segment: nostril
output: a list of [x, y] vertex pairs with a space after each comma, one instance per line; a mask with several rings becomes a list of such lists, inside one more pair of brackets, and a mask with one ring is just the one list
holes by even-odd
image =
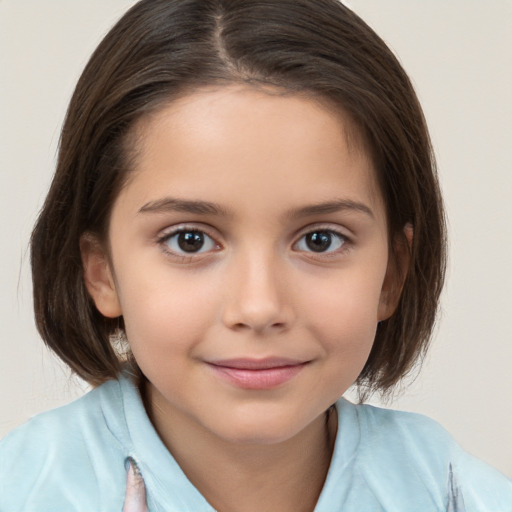
[[260, 289], [256, 286], [246, 286], [241, 289], [239, 293], [228, 297], [222, 311], [222, 323], [231, 329], [243, 332], [250, 330], [257, 332], [284, 331], [289, 327], [294, 315], [288, 304], [282, 302], [275, 291], [268, 287]]
[[239, 322], [232, 325], [232, 329], [237, 330], [244, 330], [248, 329], [261, 330], [284, 330], [287, 324], [283, 322], [278, 322], [272, 323], [266, 326], [255, 326], [248, 323]]

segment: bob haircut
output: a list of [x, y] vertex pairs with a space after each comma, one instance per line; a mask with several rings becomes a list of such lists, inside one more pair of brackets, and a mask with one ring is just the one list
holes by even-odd
[[[31, 257], [36, 325], [47, 345], [81, 377], [95, 386], [118, 376], [125, 361], [110, 342], [117, 329], [123, 327], [123, 319], [107, 319], [98, 312], [84, 285], [80, 238], [87, 232], [106, 243], [110, 211], [133, 166], [137, 144], [134, 127], [138, 121], [177, 98], [203, 87], [239, 84], [315, 98], [348, 115], [353, 129], [371, 158], [386, 207], [390, 245], [390, 261], [396, 262], [396, 241], [408, 245], [409, 266], [395, 314], [379, 324], [371, 353], [356, 383], [362, 398], [377, 390], [386, 393], [410, 371], [426, 352], [434, 324], [445, 271], [445, 220], [432, 149], [423, 113], [408, 77], [386, 44], [354, 13], [337, 0], [142, 0], [131, 8], [108, 33], [90, 59], [72, 97], [62, 131], [56, 173], [31, 238]], [[411, 248], [405, 241], [404, 227], [411, 224], [414, 234]]]

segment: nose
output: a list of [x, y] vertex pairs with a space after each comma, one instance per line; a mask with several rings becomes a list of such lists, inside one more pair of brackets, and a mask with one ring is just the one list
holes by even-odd
[[272, 257], [254, 253], [239, 258], [233, 265], [227, 284], [227, 298], [223, 313], [223, 322], [230, 329], [240, 331], [246, 330], [261, 334], [287, 330], [293, 322], [293, 311], [282, 266]]

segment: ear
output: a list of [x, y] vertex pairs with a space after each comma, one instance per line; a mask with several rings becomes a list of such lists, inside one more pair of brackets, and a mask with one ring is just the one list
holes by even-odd
[[80, 248], [84, 273], [84, 279], [85, 285], [99, 312], [109, 318], [116, 318], [122, 315], [122, 312], [108, 256], [102, 245], [96, 236], [90, 233], [85, 233], [80, 239]]
[[393, 241], [392, 257], [389, 258], [388, 266], [382, 288], [378, 311], [378, 321], [388, 320], [393, 314], [398, 305], [407, 273], [409, 268], [413, 237], [413, 226], [408, 222], [403, 229], [403, 235], [397, 235]]

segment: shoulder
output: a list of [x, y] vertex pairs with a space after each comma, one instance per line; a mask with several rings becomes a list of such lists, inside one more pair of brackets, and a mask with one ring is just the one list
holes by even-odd
[[416, 450], [431, 452], [441, 451], [445, 454], [456, 446], [452, 436], [436, 421], [426, 416], [420, 414], [381, 408], [369, 405], [354, 405], [360, 424], [362, 434], [379, 444], [383, 443], [382, 449], [393, 450], [399, 447], [414, 446]]
[[443, 505], [443, 510], [452, 510], [457, 512], [476, 511], [499, 511], [512, 510], [512, 482], [503, 475], [488, 465], [464, 451], [447, 431], [435, 421], [420, 414], [390, 410], [368, 405], [349, 405], [354, 409], [360, 430], [360, 440], [359, 461], [368, 480], [379, 480], [378, 486], [389, 485], [389, 489], [399, 489], [404, 481], [416, 493], [424, 492], [439, 506]]
[[0, 511], [39, 510], [42, 505], [48, 503], [51, 509], [82, 510], [77, 504], [93, 504], [102, 487], [119, 488], [124, 478], [124, 467], [121, 459], [119, 472], [110, 470], [111, 461], [122, 457], [119, 436], [114, 428], [106, 421], [105, 416], [123, 407], [118, 381], [110, 381], [68, 405], [36, 416], [7, 435], [0, 443]]
[[25, 423], [11, 432], [0, 441], [0, 449], [2, 454], [6, 454], [18, 447], [30, 447], [34, 449], [33, 455], [37, 456], [40, 452], [50, 456], [54, 452], [65, 451], [64, 447], [77, 444], [82, 440], [91, 440], [99, 435], [101, 431], [97, 429], [98, 421], [102, 419], [105, 399], [109, 399], [112, 395], [118, 395], [117, 389], [118, 385], [117, 381], [111, 381], [89, 392], [82, 397], [64, 406], [38, 414]]

